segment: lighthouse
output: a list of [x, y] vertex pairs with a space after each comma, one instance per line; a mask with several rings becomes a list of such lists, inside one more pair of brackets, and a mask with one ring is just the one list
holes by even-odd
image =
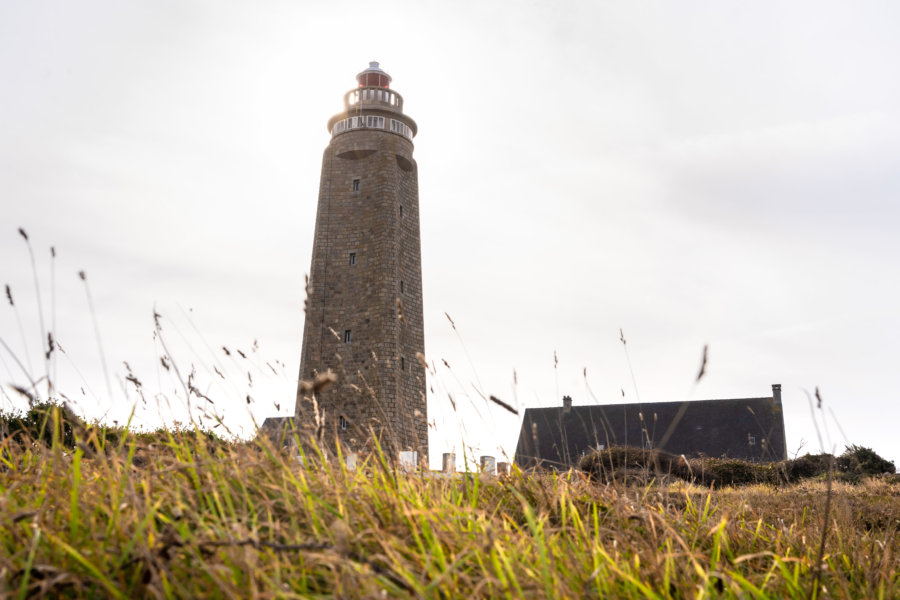
[[[363, 451], [372, 447], [373, 435], [387, 452], [417, 451], [420, 459], [428, 459], [421, 252], [417, 167], [413, 154], [417, 124], [404, 113], [404, 98], [390, 87], [392, 78], [375, 61], [356, 76], [357, 86], [343, 95], [343, 109], [326, 123], [331, 139], [323, 155], [311, 266], [309, 275], [295, 420], [302, 428], [314, 428], [328, 445], [337, 440], [346, 451]], [[306, 383], [330, 370], [337, 376], [337, 382], [327, 390], [313, 394]]]

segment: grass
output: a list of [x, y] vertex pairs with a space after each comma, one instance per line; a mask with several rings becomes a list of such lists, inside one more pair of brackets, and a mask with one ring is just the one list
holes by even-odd
[[710, 489], [683, 482], [660, 485], [597, 484], [582, 472], [524, 474], [516, 470], [506, 479], [466, 473], [453, 478], [399, 471], [379, 452], [363, 459], [356, 471], [347, 471], [340, 460], [326, 461], [316, 451], [296, 457], [265, 442], [233, 443], [187, 430], [138, 434], [98, 427], [75, 426], [66, 445], [64, 411], [52, 408], [43, 426], [52, 434], [42, 443], [20, 435], [4, 437], [0, 448], [0, 597], [172, 597], [519, 598], [524, 597], [705, 598], [900, 598], [899, 541], [900, 485], [895, 478], [869, 478], [856, 485], [834, 482], [818, 587], [813, 590], [827, 493], [824, 481], [808, 481], [775, 489], [767, 485]]

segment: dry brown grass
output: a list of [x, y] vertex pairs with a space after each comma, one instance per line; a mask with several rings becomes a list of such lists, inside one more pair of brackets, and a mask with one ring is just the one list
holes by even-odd
[[101, 428], [76, 431], [74, 449], [7, 438], [0, 445], [0, 520], [0, 596], [7, 597], [465, 597], [613, 597], [617, 598], [782, 597], [892, 598], [900, 596], [898, 528], [900, 524], [900, 483], [887, 477], [856, 484], [834, 483], [819, 586], [813, 591], [827, 493], [822, 482], [807, 482], [777, 489], [764, 485], [712, 490], [683, 482], [661, 485], [597, 484], [580, 472], [521, 474], [498, 479], [468, 473], [452, 478], [396, 471], [379, 452], [365, 459], [356, 471], [346, 471], [339, 461], [324, 462], [320, 455], [293, 457], [264, 443], [227, 443], [189, 432], [159, 433], [156, 438], [129, 434], [106, 438]]

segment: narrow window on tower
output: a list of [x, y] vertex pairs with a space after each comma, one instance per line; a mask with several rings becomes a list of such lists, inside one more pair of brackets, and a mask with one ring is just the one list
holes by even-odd
[[400, 293], [403, 294], [404, 292], [404, 283], [401, 279], [400, 284]]
[[349, 265], [352, 266], [356, 264], [356, 254], [355, 252], [351, 252], [350, 254], [349, 252]]
[[360, 179], [354, 179], [352, 183], [352, 191], [357, 192], [360, 190]]
[[401, 357], [400, 360], [400, 362], [401, 370], [405, 371], [406, 369], [406, 364], [405, 357]]
[[346, 343], [350, 343], [351, 341], [351, 330], [347, 329], [349, 330], [345, 330], [344, 335], [344, 342]]
[[341, 430], [347, 430], [348, 424], [348, 422], [346, 418], [342, 415], [339, 418], [339, 425]]
[[403, 207], [401, 204], [399, 207], [399, 214], [402, 219], [403, 213]]

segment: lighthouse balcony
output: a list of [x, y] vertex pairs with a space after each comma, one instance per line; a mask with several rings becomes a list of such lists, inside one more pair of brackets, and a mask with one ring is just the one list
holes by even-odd
[[403, 101], [402, 97], [391, 89], [371, 87], [365, 87], [352, 90], [346, 93], [344, 97], [344, 104], [345, 108], [356, 107], [361, 104], [363, 106], [371, 105], [383, 107], [389, 107], [401, 112], [403, 107]]
[[331, 133], [333, 137], [350, 131], [366, 129], [377, 129], [390, 131], [412, 140], [414, 132], [408, 125], [401, 121], [394, 119], [387, 119], [383, 116], [369, 115], [354, 116], [336, 121], [333, 125]]

